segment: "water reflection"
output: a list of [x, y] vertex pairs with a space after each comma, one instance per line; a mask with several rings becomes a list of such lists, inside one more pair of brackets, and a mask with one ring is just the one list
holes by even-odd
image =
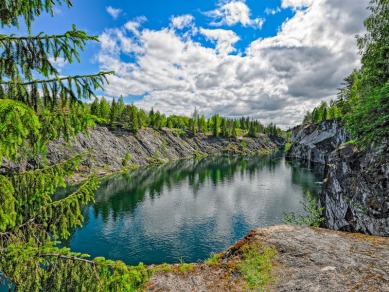
[[96, 194], [96, 203], [84, 209], [85, 221], [83, 227], [73, 231], [72, 237], [66, 244], [71, 246], [73, 250], [114, 259], [120, 259], [130, 264], [136, 264], [141, 261], [147, 263], [177, 262], [181, 257], [186, 261], [195, 261], [207, 258], [211, 252], [221, 251], [242, 237], [253, 228], [267, 225], [282, 223], [284, 212], [303, 212], [299, 201], [304, 198], [303, 194], [307, 191], [316, 192], [319, 185], [314, 183], [322, 180], [322, 174], [284, 160], [281, 156], [241, 158], [213, 157], [200, 160], [188, 160], [157, 167], [143, 168], [104, 180]]

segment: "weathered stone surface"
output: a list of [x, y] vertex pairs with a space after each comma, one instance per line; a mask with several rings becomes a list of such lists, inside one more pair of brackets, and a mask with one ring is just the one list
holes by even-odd
[[309, 124], [295, 127], [292, 131], [291, 139], [293, 140], [293, 144], [287, 154], [288, 158], [299, 159], [318, 163], [327, 164], [329, 161], [330, 153], [340, 146], [341, 144], [346, 142], [349, 138], [347, 133], [341, 126], [337, 120], [331, 120], [315, 124]]
[[325, 214], [326, 220], [323, 225], [328, 228], [341, 230], [362, 232], [362, 233], [385, 236], [389, 236], [389, 166], [388, 143], [384, 142], [379, 146], [372, 150], [360, 152], [352, 145], [346, 145], [341, 147], [332, 153], [330, 158], [331, 164], [321, 195], [321, 203], [325, 208]]
[[240, 260], [240, 248], [247, 243], [255, 243], [261, 246], [270, 246], [275, 247], [278, 253], [275, 260], [273, 274], [276, 280], [264, 289], [267, 291], [360, 291], [389, 291], [389, 238], [378, 237], [314, 228], [281, 225], [253, 230], [241, 241], [236, 244], [224, 254], [226, 260], [214, 266], [208, 266], [204, 264], [195, 264], [194, 270], [187, 273], [165, 272], [159, 272], [150, 280], [147, 291], [248, 291], [244, 281], [241, 276], [234, 268]]
[[[202, 135], [195, 137], [191, 137], [187, 135], [180, 135], [177, 131], [166, 129], [159, 131], [148, 128], [142, 129], [136, 134], [125, 131], [112, 131], [105, 127], [98, 127], [90, 130], [89, 136], [82, 133], [78, 134], [76, 140], [70, 145], [62, 140], [56, 141], [49, 144], [47, 157], [49, 164], [54, 164], [80, 153], [89, 152], [89, 160], [86, 166], [91, 167], [92, 170], [102, 174], [116, 172], [122, 169], [124, 159], [127, 153], [131, 154], [128, 164], [142, 165], [157, 161], [164, 162], [206, 154], [238, 153], [243, 154], [253, 154], [259, 152], [270, 152], [278, 149], [276, 144], [266, 135], [262, 135], [257, 138], [241, 138], [237, 140], [230, 138], [217, 138], [212, 136]], [[18, 172], [20, 167], [29, 169], [33, 168], [35, 162], [31, 162], [23, 165], [13, 164], [3, 161], [0, 172], [6, 172], [12, 169]], [[241, 145], [244, 139], [245, 144]]]

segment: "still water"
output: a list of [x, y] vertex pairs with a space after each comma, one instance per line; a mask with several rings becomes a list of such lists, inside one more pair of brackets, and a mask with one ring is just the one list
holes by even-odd
[[194, 262], [208, 258], [211, 252], [221, 252], [241, 238], [253, 228], [283, 223], [284, 212], [304, 213], [299, 201], [306, 199], [304, 195], [307, 191], [318, 193], [323, 177], [320, 172], [297, 165], [293, 162], [289, 162], [279, 155], [245, 158], [231, 157], [212, 157], [199, 160], [187, 160], [156, 167], [141, 168], [124, 175], [119, 175], [103, 180], [100, 188], [96, 194], [96, 202], [84, 208], [85, 221], [83, 227], [73, 230], [71, 238], [64, 243], [75, 251], [89, 254], [93, 257], [100, 256], [115, 260], [120, 259], [128, 264], [175, 263], [181, 259], [187, 262]]

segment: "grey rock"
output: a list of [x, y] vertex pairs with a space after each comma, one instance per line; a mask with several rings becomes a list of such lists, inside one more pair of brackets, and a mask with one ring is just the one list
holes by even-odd
[[323, 226], [328, 228], [384, 236], [389, 236], [389, 168], [388, 141], [383, 141], [381, 145], [365, 151], [359, 151], [354, 145], [346, 145], [341, 147], [332, 153], [330, 157], [331, 165], [320, 196], [320, 204], [325, 207], [324, 214], [326, 219]]
[[287, 157], [295, 159], [299, 159], [324, 164], [329, 163], [329, 158], [332, 151], [333, 151], [341, 145], [349, 140], [349, 135], [342, 127], [339, 121], [335, 120], [331, 120], [315, 124], [311, 124], [299, 126], [292, 129], [291, 139], [293, 140], [293, 144], [287, 154]]
[[[127, 131], [119, 130], [112, 131], [105, 127], [99, 126], [90, 130], [88, 135], [81, 133], [77, 135], [76, 140], [69, 143], [61, 139], [53, 142], [48, 145], [48, 151], [46, 161], [49, 165], [54, 164], [81, 153], [88, 153], [87, 160], [84, 164], [84, 169], [89, 169], [100, 174], [106, 174], [121, 171], [126, 154], [129, 153], [131, 157], [127, 164], [143, 165], [155, 162], [164, 162], [186, 158], [194, 157], [196, 155], [208, 154], [212, 155], [219, 154], [253, 154], [258, 152], [270, 152], [278, 150], [277, 144], [272, 141], [267, 135], [262, 135], [257, 138], [240, 138], [236, 140], [231, 138], [220, 138], [204, 135], [193, 137], [185, 133], [177, 133], [175, 130], [165, 129], [159, 131], [149, 128], [143, 128], [136, 134]], [[17, 171], [34, 168], [37, 164], [36, 160], [17, 164], [8, 162], [4, 160], [0, 169], [0, 173], [6, 173], [10, 171]], [[246, 147], [241, 146], [243, 139], [246, 143]]]

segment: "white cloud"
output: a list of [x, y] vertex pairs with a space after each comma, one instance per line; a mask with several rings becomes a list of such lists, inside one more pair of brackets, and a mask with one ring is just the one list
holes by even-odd
[[189, 26], [193, 23], [194, 18], [192, 15], [188, 14], [179, 16], [173, 17], [171, 17], [171, 26], [178, 29], [182, 29]]
[[122, 10], [120, 9], [116, 9], [110, 6], [109, 6], [105, 8], [107, 9], [106, 10], [108, 13], [109, 14], [115, 19], [117, 19], [120, 14], [121, 14]]
[[275, 8], [277, 9], [272, 9], [267, 7], [265, 10], [265, 14], [270, 15], [274, 15], [280, 12], [281, 12], [281, 11], [280, 7]]
[[49, 60], [54, 67], [60, 72], [61, 72], [64, 67], [68, 64], [68, 61], [65, 61], [63, 57], [53, 58], [55, 57], [49, 57]]
[[200, 33], [204, 35], [208, 39], [216, 42], [216, 50], [219, 54], [223, 55], [227, 55], [236, 50], [233, 46], [236, 42], [240, 40], [240, 39], [236, 34], [236, 33], [230, 30], [216, 29], [208, 29], [200, 28]]
[[244, 26], [250, 26], [258, 28], [262, 28], [265, 19], [260, 18], [252, 19], [250, 17], [250, 9], [243, 1], [235, 0], [232, 1], [225, 2], [220, 2], [218, 8], [212, 11], [205, 12], [205, 16], [206, 15], [214, 19], [211, 25], [218, 26], [226, 25], [228, 26], [232, 26], [240, 23]]
[[[245, 116], [249, 115], [266, 123], [274, 122], [285, 127], [295, 125], [301, 121], [306, 111], [319, 104], [321, 99], [329, 99], [334, 97], [341, 82], [359, 64], [355, 38], [355, 34], [363, 34], [363, 20], [367, 15], [366, 7], [369, 0], [358, 1], [350, 0], [316, 0], [306, 10], [296, 9], [295, 15], [285, 22], [276, 36], [253, 41], [243, 55], [230, 55], [240, 37], [230, 30], [198, 28], [199, 33], [216, 43], [213, 48], [205, 47], [191, 37], [184, 37], [171, 27], [158, 30], [143, 29], [140, 25], [126, 25], [122, 28], [106, 30], [100, 37], [101, 51], [97, 58], [102, 70], [115, 70], [118, 75], [110, 77], [110, 84], [106, 87], [108, 96], [144, 95], [143, 99], [134, 103], [138, 106], [148, 110], [154, 107], [167, 114], [183, 114], [190, 115], [196, 105], [200, 112], [208, 116], [214, 113], [232, 117]], [[132, 61], [125, 62], [120, 59], [121, 53], [130, 56]]]
[[292, 8], [296, 8], [309, 7], [313, 5], [314, 1], [322, 1], [320, 0], [282, 0], [282, 7], [284, 8], [288, 8], [288, 7]]

